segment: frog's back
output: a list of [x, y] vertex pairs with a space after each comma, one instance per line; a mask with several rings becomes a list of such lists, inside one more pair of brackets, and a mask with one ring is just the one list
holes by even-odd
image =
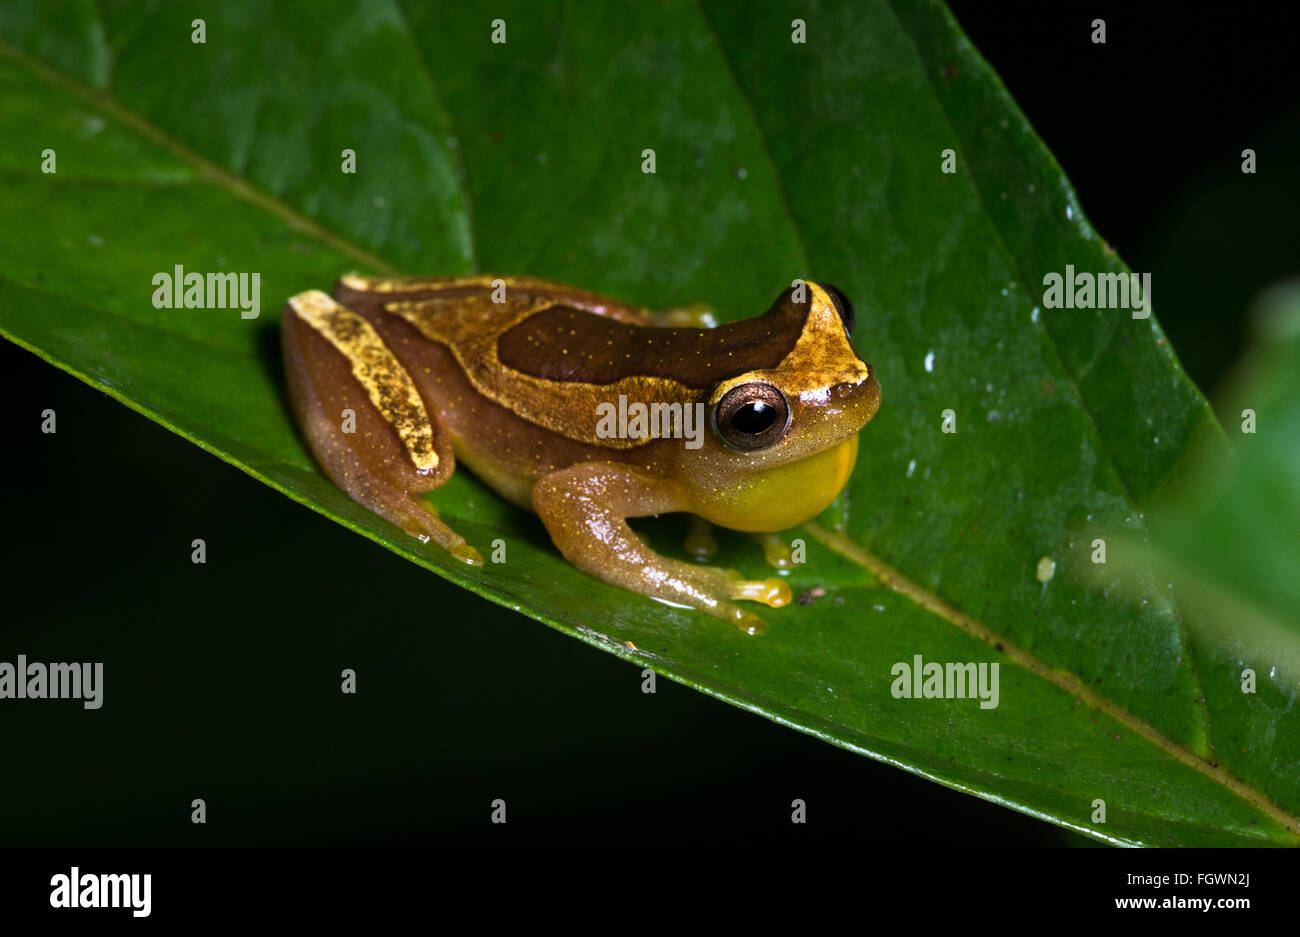
[[[565, 303], [583, 311], [624, 321], [642, 321], [645, 310], [586, 291], [538, 278], [528, 277], [503, 277], [487, 274], [447, 277], [364, 277], [349, 273], [339, 280], [333, 290], [334, 300], [359, 312], [420, 308], [430, 318], [455, 317], [458, 310], [469, 306], [478, 308], [481, 315], [493, 314], [496, 319], [508, 318], [517, 312], [521, 304]], [[489, 302], [492, 309], [480, 308]]]
[[[451, 278], [342, 278], [335, 287], [335, 300], [368, 318], [452, 426], [467, 437], [483, 434], [477, 420], [503, 421], [507, 415], [574, 442], [610, 453], [644, 444], [634, 439], [610, 439], [598, 432], [599, 406], [620, 401], [687, 405], [705, 401], [711, 386], [734, 375], [774, 366], [788, 354], [799, 337], [806, 312], [779, 301], [766, 315], [710, 329], [655, 327], [650, 312], [599, 295], [534, 278], [495, 278], [487, 275]], [[489, 418], [485, 404], [495, 404]]]

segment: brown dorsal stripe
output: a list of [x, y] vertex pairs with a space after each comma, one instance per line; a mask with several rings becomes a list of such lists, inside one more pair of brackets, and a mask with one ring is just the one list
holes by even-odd
[[799, 337], [808, 311], [780, 301], [764, 316], [722, 325], [712, 329], [647, 327], [618, 322], [557, 304], [533, 315], [503, 333], [497, 345], [500, 362], [511, 369], [550, 381], [608, 384], [634, 376], [666, 378], [692, 388], [707, 388], [725, 378], [748, 371], [773, 368], [789, 354]]

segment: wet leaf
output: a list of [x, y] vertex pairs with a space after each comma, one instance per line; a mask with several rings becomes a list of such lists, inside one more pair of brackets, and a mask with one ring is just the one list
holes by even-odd
[[[1061, 170], [943, 6], [926, 2], [805, 4], [806, 43], [793, 43], [790, 13], [719, 2], [626, 5], [496, 3], [489, 13], [462, 5], [316, 3], [303, 6], [35, 2], [0, 9], [0, 332], [294, 498], [456, 583], [599, 647], [770, 718], [946, 784], [1114, 842], [1160, 844], [1295, 843], [1299, 760], [1274, 768], [1240, 747], [1266, 748], [1283, 721], [1246, 710], [1229, 662], [1199, 658], [1173, 594], [1154, 583], [1143, 598], [1108, 594], [1085, 580], [1090, 524], [1141, 530], [1145, 512], [1219, 430], [1154, 322], [1121, 310], [1045, 309], [1045, 273], [1125, 271], [1087, 222]], [[707, 618], [600, 585], [566, 565], [531, 516], [504, 505], [464, 471], [432, 498], [454, 527], [482, 548], [499, 536], [511, 544], [508, 564], [471, 570], [401, 534], [349, 500], [319, 474], [285, 410], [276, 333], [277, 312], [291, 293], [329, 285], [346, 270], [442, 274], [481, 270], [546, 276], [654, 307], [708, 300], [728, 319], [757, 315], [797, 275], [837, 283], [858, 307], [857, 345], [884, 385], [885, 405], [866, 431], [851, 488], [824, 518], [788, 535], [808, 541], [808, 561], [789, 575], [801, 603], [768, 613], [768, 634], [751, 640]], [[155, 309], [152, 277], [180, 265], [186, 270], [259, 273], [261, 315], [245, 320], [238, 309]], [[974, 699], [896, 699], [894, 668], [921, 661], [1000, 664], [996, 708]], [[726, 538], [722, 561], [759, 573], [763, 561], [752, 544]], [[681, 528], [668, 519], [646, 525], [656, 545], [672, 551]], [[489, 41], [495, 17], [507, 22], [507, 42]], [[40, 171], [44, 149], [56, 151], [57, 173]], [[190, 41], [196, 17], [205, 19], [206, 43]], [[645, 149], [655, 150], [657, 173], [642, 173]], [[949, 149], [957, 172], [939, 171]], [[340, 171], [350, 149], [358, 171]]]

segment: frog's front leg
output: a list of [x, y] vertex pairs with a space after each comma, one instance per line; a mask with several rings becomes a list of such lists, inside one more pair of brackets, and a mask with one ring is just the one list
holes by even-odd
[[647, 477], [629, 467], [602, 463], [583, 463], [547, 475], [538, 480], [533, 487], [533, 505], [561, 553], [579, 569], [605, 581], [643, 595], [688, 605], [730, 622], [751, 635], [764, 629], [761, 618], [732, 604], [731, 600], [751, 600], [778, 608], [791, 602], [790, 588], [779, 579], [747, 580], [732, 571], [699, 566], [661, 556], [649, 548], [629, 527], [625, 518], [680, 511], [685, 508], [667, 483]]
[[454, 456], [449, 438], [436, 411], [426, 405], [409, 374], [367, 318], [341, 305], [319, 290], [292, 296], [282, 318], [283, 351], [291, 402], [310, 447], [329, 478], [355, 500], [420, 539], [435, 541], [465, 563], [483, 565], [482, 555], [436, 515], [420, 494], [438, 488], [454, 471]]

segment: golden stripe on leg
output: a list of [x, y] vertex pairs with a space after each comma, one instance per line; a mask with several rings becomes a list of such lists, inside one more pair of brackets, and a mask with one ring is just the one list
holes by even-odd
[[336, 302], [322, 291], [310, 291], [293, 296], [289, 302], [296, 315], [329, 341], [349, 361], [353, 374], [385, 421], [395, 429], [417, 470], [423, 473], [433, 472], [440, 462], [434, 444], [432, 423], [411, 377], [367, 320]]

